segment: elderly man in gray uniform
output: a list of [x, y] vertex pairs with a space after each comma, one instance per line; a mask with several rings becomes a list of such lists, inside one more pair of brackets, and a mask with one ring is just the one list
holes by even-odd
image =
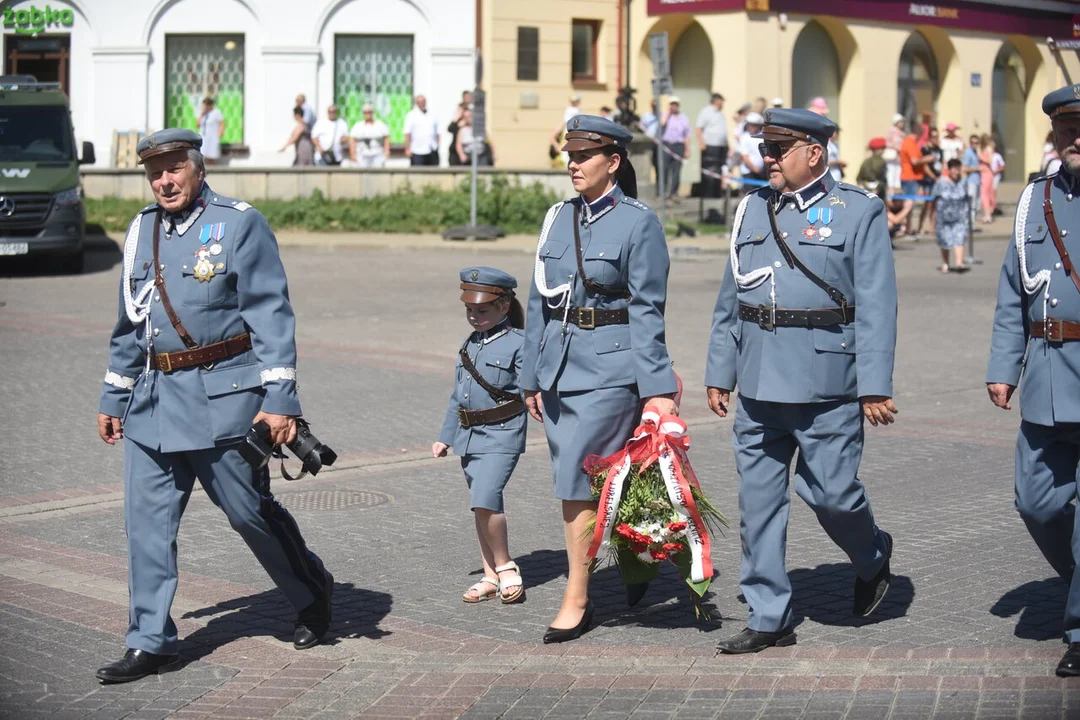
[[275, 238], [263, 216], [249, 205], [214, 193], [206, 183], [198, 133], [170, 128], [145, 137], [136, 148], [157, 201], [137, 214], [126, 235], [118, 319], [110, 341], [110, 355], [98, 416], [99, 435], [109, 445], [125, 437], [125, 523], [128, 540], [130, 612], [126, 655], [96, 672], [102, 682], [128, 682], [156, 672], [177, 660], [178, 631], [169, 613], [177, 585], [176, 542], [180, 519], [198, 477], [210, 500], [221, 508], [289, 602], [298, 610], [293, 646], [301, 650], [317, 644], [328, 630], [333, 579], [303, 539], [291, 515], [271, 496], [268, 469], [254, 470], [241, 456], [236, 446], [255, 421], [267, 421], [275, 445], [292, 442], [301, 411], [296, 386], [295, 321]]
[[1055, 672], [1063, 677], [1080, 675], [1080, 579], [1075, 572], [1078, 551], [1076, 524], [1077, 473], [1080, 468], [1080, 341], [1080, 277], [1068, 250], [1078, 251], [1075, 235], [1080, 235], [1080, 85], [1071, 85], [1048, 94], [1042, 101], [1042, 110], [1050, 116], [1054, 142], [1063, 164], [1058, 172], [1034, 181], [1024, 189], [1017, 207], [1013, 240], [1006, 252], [999, 283], [987, 380], [990, 399], [998, 407], [1009, 410], [1012, 395], [1023, 376], [1020, 398], [1021, 421], [1015, 454], [1015, 504], [1032, 537], [1049, 564], [1070, 585], [1064, 616], [1064, 639], [1069, 645]]
[[738, 654], [794, 644], [790, 581], [784, 565], [790, 501], [789, 471], [796, 449], [795, 488], [831, 538], [850, 558], [856, 570], [853, 615], [866, 616], [878, 606], [889, 586], [892, 538], [877, 527], [858, 472], [862, 453], [864, 418], [874, 426], [892, 423], [897, 410], [891, 399], [897, 308], [895, 272], [882, 200], [856, 187], [836, 182], [827, 171], [825, 148], [836, 127], [827, 117], [799, 109], [768, 109], [759, 137], [770, 185], [746, 196], [737, 209], [733, 225], [731, 254], [714, 313], [706, 372], [709, 407], [722, 418], [727, 415], [730, 392], [738, 385], [739, 404], [734, 423], [734, 448], [740, 479], [741, 587], [750, 610], [746, 630], [718, 644], [721, 652]]

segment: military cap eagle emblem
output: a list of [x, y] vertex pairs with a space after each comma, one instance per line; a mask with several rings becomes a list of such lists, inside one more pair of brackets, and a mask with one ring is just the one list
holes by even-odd
[[146, 139], [148, 149], [152, 149], [156, 147], [157, 143], [156, 139], [152, 136], [151, 136]]
[[474, 282], [478, 280], [479, 276], [479, 271], [477, 270], [473, 270], [470, 275], [470, 279]]
[[577, 129], [578, 129], [580, 124], [580, 120], [578, 117], [574, 117], [572, 123], [572, 128], [576, 130]]

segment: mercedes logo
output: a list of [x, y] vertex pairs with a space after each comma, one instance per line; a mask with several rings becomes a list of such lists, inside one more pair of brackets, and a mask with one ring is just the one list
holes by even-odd
[[15, 204], [14, 200], [6, 196], [0, 196], [0, 216], [7, 217], [11, 217], [15, 210]]

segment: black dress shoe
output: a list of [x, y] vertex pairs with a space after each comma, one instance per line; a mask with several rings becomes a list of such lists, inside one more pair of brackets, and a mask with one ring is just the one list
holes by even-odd
[[581, 620], [575, 627], [566, 629], [555, 628], [549, 626], [543, 636], [543, 640], [544, 644], [559, 643], [575, 640], [585, 633], [590, 627], [594, 611], [594, 607], [590, 599], [587, 604]]
[[625, 590], [627, 603], [630, 608], [635, 607], [642, 599], [646, 593], [649, 586], [648, 582], [641, 583], [625, 584]]
[[331, 601], [334, 588], [334, 578], [328, 571], [323, 595], [299, 612], [297, 617], [294, 634], [294, 648], [300, 650], [307, 649], [320, 643], [328, 632], [332, 617], [332, 608]]
[[179, 655], [161, 655], [135, 649], [128, 649], [123, 658], [118, 661], [97, 670], [96, 677], [104, 683], [122, 683], [134, 681], [158, 672], [162, 669], [177, 662]]
[[1069, 644], [1066, 652], [1056, 668], [1056, 674], [1060, 677], [1073, 677], [1080, 676], [1080, 642], [1074, 642]]
[[746, 627], [741, 633], [725, 640], [720, 641], [717, 646], [722, 653], [729, 654], [746, 654], [759, 652], [770, 647], [784, 647], [794, 645], [796, 641], [796, 633], [790, 628], [775, 632], [768, 632], [756, 631]]
[[865, 617], [876, 609], [890, 587], [892, 576], [890, 570], [890, 562], [893, 546], [893, 540], [889, 533], [882, 531], [885, 538], [885, 561], [878, 573], [869, 581], [864, 581], [856, 577], [854, 592], [853, 615], [857, 617]]

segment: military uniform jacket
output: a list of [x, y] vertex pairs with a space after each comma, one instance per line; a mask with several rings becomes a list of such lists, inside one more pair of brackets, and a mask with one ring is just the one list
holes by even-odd
[[[563, 334], [563, 306], [552, 307], [560, 298], [544, 298], [533, 283], [528, 304], [524, 356], [520, 384], [525, 390], [549, 390], [556, 386], [560, 392], [573, 392], [635, 384], [642, 398], [676, 392], [677, 386], [665, 342], [664, 314], [670, 261], [664, 233], [654, 212], [641, 202], [626, 196], [617, 185], [609, 194], [588, 206], [580, 197], [563, 204], [551, 226], [545, 242], [539, 249], [537, 272], [542, 272], [548, 288], [555, 288], [573, 278], [569, 299], [571, 307], [594, 307], [600, 309], [629, 308], [629, 324], [582, 329], [568, 323]], [[586, 291], [578, 274], [573, 227], [575, 206], [580, 207], [583, 224], [579, 225], [583, 269], [589, 279], [613, 290], [629, 290], [630, 300]]]
[[1047, 225], [1042, 207], [1046, 183], [1051, 183], [1051, 198], [1055, 219], [1062, 235], [1062, 241], [1073, 259], [1080, 256], [1080, 181], [1063, 171], [1045, 178], [1039, 178], [1025, 188], [1018, 203], [1012, 242], [1007, 250], [1001, 271], [986, 382], [1020, 386], [1020, 409], [1023, 420], [1048, 427], [1063, 422], [1080, 422], [1080, 341], [1052, 342], [1030, 336], [1030, 327], [1049, 318], [1080, 322], [1080, 293], [1064, 270]]
[[[456, 455], [488, 453], [521, 453], [525, 451], [527, 424], [527, 413], [496, 424], [461, 427], [457, 409], [484, 410], [493, 408], [498, 404], [485, 389], [479, 385], [463, 366], [459, 357], [455, 370], [455, 384], [438, 440], [452, 447]], [[473, 332], [466, 342], [466, 348], [476, 369], [485, 380], [495, 387], [513, 394], [521, 394], [518, 379], [523, 360], [522, 347], [525, 337], [523, 330], [509, 327], [508, 323], [483, 334]]]
[[[825, 327], [777, 327], [773, 331], [739, 319], [738, 303], [770, 307], [774, 291], [776, 307], [787, 309], [838, 308], [837, 304], [797, 268], [788, 267], [771, 232], [766, 203], [775, 201], [778, 193], [767, 186], [746, 196], [738, 208], [733, 227], [732, 254], [721, 286], [713, 318], [705, 376], [707, 386], [733, 390], [737, 384], [741, 394], [756, 400], [789, 403], [810, 403], [891, 395], [897, 323], [897, 293], [894, 264], [883, 201], [859, 188], [835, 181], [827, 172], [815, 182], [795, 193], [785, 194], [777, 214], [777, 225], [792, 252], [825, 282], [843, 292], [848, 304], [856, 306], [854, 323]], [[759, 283], [736, 283], [735, 265], [743, 276], [756, 272]]]
[[[208, 368], [200, 366], [178, 369], [170, 373], [147, 369], [147, 351], [156, 353], [182, 351], [186, 348], [167, 317], [155, 287], [148, 297], [150, 337], [145, 322], [133, 323], [126, 310], [122, 277], [119, 316], [111, 337], [108, 368], [99, 407], [101, 413], [123, 418], [125, 436], [145, 446], [170, 452], [204, 449], [231, 442], [245, 435], [258, 411], [299, 417], [301, 412], [296, 383], [295, 319], [289, 300], [286, 277], [275, 238], [263, 215], [245, 203], [219, 196], [205, 184], [186, 218], [176, 224], [163, 214], [159, 258], [171, 305], [194, 341], [202, 347], [249, 331], [253, 349], [219, 361]], [[133, 295], [154, 282], [152, 240], [158, 205], [152, 204], [137, 215], [124, 244], [137, 243], [129, 282]], [[215, 273], [206, 283], [195, 278], [196, 251], [203, 246], [219, 251], [209, 257]]]

